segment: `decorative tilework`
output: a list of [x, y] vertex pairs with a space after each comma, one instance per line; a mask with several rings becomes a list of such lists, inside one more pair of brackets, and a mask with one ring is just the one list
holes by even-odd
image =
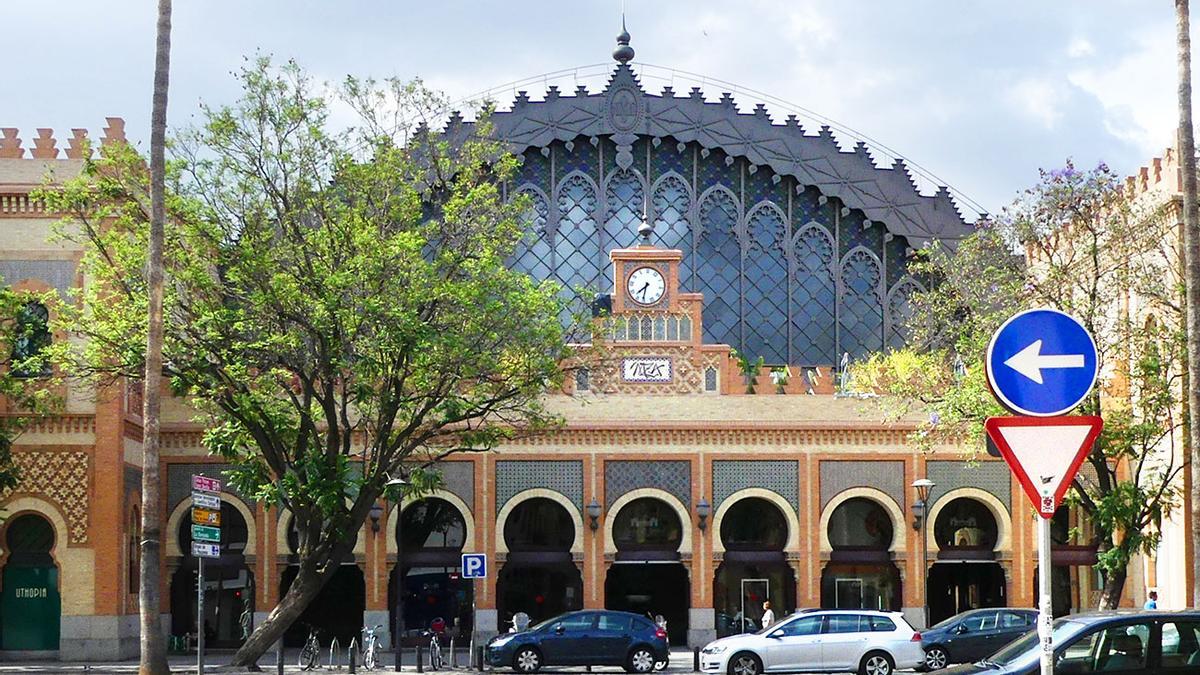
[[713, 475], [712, 498], [714, 511], [732, 494], [745, 488], [756, 487], [767, 489], [778, 493], [792, 505], [794, 509], [798, 507], [799, 500], [798, 479], [798, 462], [786, 460], [770, 461], [736, 460], [719, 460], [713, 462]]
[[583, 506], [583, 485], [582, 462], [569, 460], [557, 461], [529, 461], [509, 460], [496, 462], [496, 510], [497, 514], [512, 497], [525, 490], [536, 488], [543, 488], [559, 492], [582, 510]]
[[821, 461], [820, 466], [820, 489], [822, 509], [841, 492], [854, 487], [868, 487], [877, 489], [892, 497], [901, 508], [905, 508], [905, 478], [904, 463], [900, 461]]
[[[15, 491], [42, 495], [59, 506], [65, 516], [68, 526], [70, 544], [82, 544], [88, 541], [90, 467], [89, 453], [84, 451], [19, 451], [12, 454], [13, 464], [20, 473], [20, 479]], [[13, 491], [7, 490], [0, 493], [0, 502], [5, 501]]]
[[474, 462], [468, 461], [445, 461], [436, 465], [437, 470], [441, 473], [445, 489], [463, 500], [470, 510], [474, 511]]
[[935, 487], [931, 493], [930, 502], [931, 507], [942, 496], [954, 489], [961, 487], [973, 487], [986, 491], [1000, 500], [1011, 513], [1011, 472], [1007, 465], [1000, 461], [982, 461], [974, 465], [959, 461], [929, 461], [927, 465], [928, 477], [936, 483]]
[[690, 461], [607, 461], [605, 465], [605, 505], [609, 506], [624, 494], [639, 488], [656, 488], [661, 489], [677, 497], [686, 507], [690, 508], [691, 484]]
[[227, 464], [196, 463], [194, 464], [172, 464], [168, 465], [167, 504], [167, 514], [171, 513], [182, 500], [189, 497], [191, 493], [191, 475], [201, 475], [220, 480], [223, 484], [224, 491], [235, 495], [248, 506], [254, 503], [228, 484], [228, 479], [223, 473], [233, 467]]
[[75, 286], [75, 265], [73, 261], [57, 260], [0, 260], [0, 282], [7, 284], [13, 284], [25, 279], [35, 279], [43, 282], [54, 288], [65, 298], [68, 289]]

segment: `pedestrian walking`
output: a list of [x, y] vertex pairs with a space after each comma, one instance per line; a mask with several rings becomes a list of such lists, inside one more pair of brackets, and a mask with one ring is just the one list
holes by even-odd
[[1145, 610], [1154, 610], [1158, 609], [1157, 603], [1157, 599], [1158, 595], [1156, 590], [1151, 590], [1148, 594], [1148, 599], [1145, 604], [1144, 607]]
[[765, 601], [763, 604], [763, 614], [761, 620], [762, 628], [766, 628], [775, 622], [775, 615], [771, 607], [770, 601]]

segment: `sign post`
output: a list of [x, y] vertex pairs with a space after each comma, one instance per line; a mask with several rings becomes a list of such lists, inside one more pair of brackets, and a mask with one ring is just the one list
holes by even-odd
[[222, 488], [221, 481], [198, 475], [192, 475], [192, 553], [197, 559], [197, 675], [204, 675], [205, 619], [205, 592], [204, 563], [206, 558], [219, 558], [220, 554], [221, 524], [220, 511], [221, 501], [218, 494]]
[[1102, 419], [1094, 416], [1063, 416], [1085, 399], [1095, 385], [1098, 372], [1097, 350], [1093, 338], [1077, 319], [1058, 310], [1043, 308], [1019, 312], [1000, 326], [988, 344], [985, 362], [987, 381], [998, 401], [1018, 417], [990, 417], [984, 425], [989, 439], [1009, 465], [1039, 515], [1038, 542], [1040, 675], [1053, 675], [1052, 602], [1052, 560], [1051, 519], [1102, 428]]
[[[476, 588], [475, 579], [483, 579], [487, 577], [487, 555], [483, 553], [464, 553], [461, 557], [461, 575], [463, 579], [470, 579], [472, 586], [472, 612], [471, 637], [469, 643], [468, 659], [476, 658], [475, 641], [475, 635], [477, 628], [477, 616], [475, 596]], [[481, 672], [484, 667], [481, 656], [481, 662], [475, 665]]]

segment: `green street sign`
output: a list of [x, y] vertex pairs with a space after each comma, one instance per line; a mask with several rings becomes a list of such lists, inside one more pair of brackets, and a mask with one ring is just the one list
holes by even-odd
[[219, 527], [213, 527], [192, 524], [192, 534], [193, 540], [213, 542], [220, 542], [220, 537], [221, 531]]

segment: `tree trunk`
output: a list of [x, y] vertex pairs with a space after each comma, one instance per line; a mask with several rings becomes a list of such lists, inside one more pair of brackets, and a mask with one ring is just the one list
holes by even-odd
[[1127, 576], [1127, 568], [1122, 568], [1105, 574], [1105, 584], [1100, 599], [1098, 609], [1103, 610], [1110, 610], [1118, 608], [1123, 591]]
[[[298, 574], [286, 593], [264, 621], [258, 626], [237, 651], [231, 662], [232, 666], [257, 670], [256, 661], [281, 638], [286, 631], [299, 617], [339, 568], [339, 564], [330, 562], [322, 572], [312, 564], [305, 564], [302, 560]], [[334, 556], [333, 559], [340, 560], [341, 556]]]
[[1176, 0], [1178, 64], [1178, 103], [1179, 111], [1178, 148], [1183, 184], [1183, 228], [1186, 338], [1187, 364], [1187, 381], [1186, 404], [1188, 412], [1187, 439], [1190, 452], [1192, 568], [1191, 606], [1200, 606], [1200, 424], [1194, 423], [1194, 417], [1200, 409], [1200, 215], [1197, 210], [1197, 183], [1193, 124], [1190, 61], [1190, 13], [1188, 0]]
[[171, 0], [159, 0], [151, 126], [150, 165], [151, 215], [147, 269], [149, 295], [148, 332], [144, 382], [143, 438], [142, 527], [139, 603], [140, 607], [140, 653], [139, 674], [156, 675], [170, 672], [166, 656], [160, 613], [160, 570], [162, 514], [160, 507], [159, 446], [163, 329], [163, 251], [165, 208], [165, 140], [170, 58]]

